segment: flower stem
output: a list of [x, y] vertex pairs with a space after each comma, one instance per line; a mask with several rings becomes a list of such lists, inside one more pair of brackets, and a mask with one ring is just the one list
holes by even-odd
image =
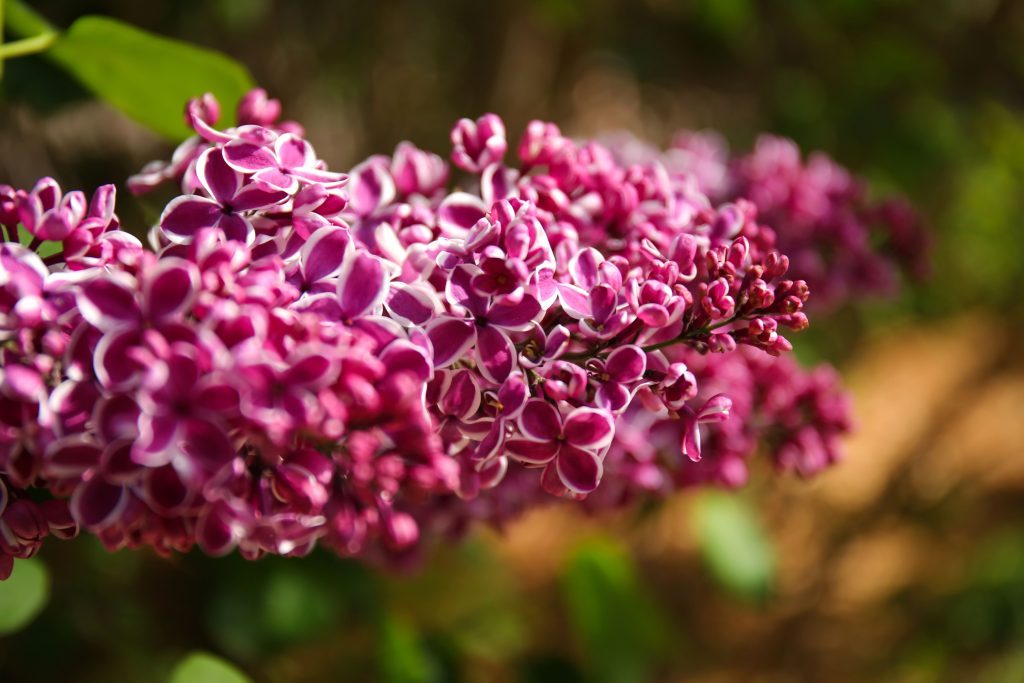
[[8, 44], [0, 45], [0, 60], [30, 55], [45, 51], [54, 44], [58, 36], [56, 33], [44, 33], [31, 38], [22, 39]]

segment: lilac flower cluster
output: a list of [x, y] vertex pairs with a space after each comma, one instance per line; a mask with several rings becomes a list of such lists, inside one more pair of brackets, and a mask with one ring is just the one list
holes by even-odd
[[805, 160], [794, 141], [771, 135], [760, 135], [749, 154], [731, 155], [723, 138], [712, 132], [681, 132], [665, 152], [628, 137], [613, 139], [611, 146], [620, 160], [629, 163], [660, 161], [671, 174], [690, 178], [714, 203], [747, 200], [756, 205], [759, 219], [772, 229], [764, 229], [767, 242], [789, 256], [791, 267], [814, 290], [814, 310], [824, 311], [866, 295], [893, 294], [902, 277], [924, 279], [929, 269], [930, 238], [921, 218], [903, 198], [891, 197], [876, 201], [869, 196], [867, 185], [823, 153], [814, 153]]
[[[210, 95], [189, 103], [185, 117], [195, 132], [167, 162], [152, 162], [128, 182], [137, 194], [169, 181], [181, 185], [149, 235], [150, 249], [118, 225], [112, 185], [87, 198], [45, 178], [29, 191], [0, 186], [0, 354], [0, 578], [10, 572], [12, 558], [32, 556], [45, 536], [71, 537], [84, 528], [110, 548], [150, 546], [165, 554], [198, 546], [207, 553], [304, 555], [320, 542], [345, 555], [402, 559], [430, 532], [459, 530], [475, 518], [498, 522], [553, 495], [611, 506], [697, 484], [741, 485], [752, 454], [762, 450], [781, 468], [811, 475], [837, 458], [839, 437], [849, 428], [848, 407], [833, 371], [805, 371], [783, 355], [792, 348], [786, 334], [807, 327], [808, 284], [774, 244], [783, 233], [760, 224], [758, 203], [742, 198], [715, 205], [701, 189], [698, 174], [679, 172], [661, 158], [626, 164], [609, 146], [566, 138], [553, 123], [530, 123], [510, 163], [504, 122], [492, 114], [459, 121], [451, 132], [452, 162], [465, 175], [448, 190], [449, 165], [440, 157], [402, 142], [390, 156], [374, 155], [345, 174], [328, 171], [296, 123], [279, 123], [280, 104], [255, 90], [239, 104], [237, 127], [218, 129], [219, 105]], [[18, 225], [32, 237], [27, 247], [17, 242]]]

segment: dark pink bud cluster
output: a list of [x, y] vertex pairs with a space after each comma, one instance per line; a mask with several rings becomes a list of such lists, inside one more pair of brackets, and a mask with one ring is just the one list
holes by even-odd
[[876, 202], [869, 198], [866, 184], [821, 152], [804, 159], [794, 141], [770, 135], [759, 137], [752, 151], [744, 155], [731, 155], [725, 142], [714, 132], [679, 133], [670, 148], [662, 153], [626, 136], [610, 142], [619, 159], [645, 162], [660, 161], [672, 175], [688, 178], [715, 203], [746, 199], [756, 206], [759, 221], [772, 229], [763, 228], [765, 240], [790, 258], [792, 270], [807, 282], [814, 292], [814, 309], [823, 311], [864, 295], [890, 293], [898, 286], [900, 274], [922, 279], [928, 272], [930, 239], [920, 216], [904, 201], [895, 197]]
[[[0, 187], [0, 223], [8, 239], [0, 248], [0, 576], [9, 572], [11, 558], [32, 555], [46, 534], [67, 537], [84, 528], [111, 548], [147, 545], [166, 553], [198, 546], [208, 553], [303, 555], [320, 542], [345, 555], [406, 557], [427, 534], [462, 529], [473, 518], [498, 522], [551, 495], [613, 505], [695, 483], [741, 484], [749, 457], [761, 450], [781, 467], [809, 475], [837, 458], [837, 440], [848, 428], [848, 407], [829, 370], [804, 371], [787, 358], [789, 332], [805, 328], [809, 288], [789, 257], [774, 248], [782, 233], [761, 226], [757, 203], [741, 198], [715, 206], [691, 175], [674, 172], [660, 157], [629, 165], [597, 141], [571, 141], [552, 123], [531, 122], [510, 165], [504, 123], [494, 114], [459, 121], [451, 133], [453, 162], [466, 173], [451, 190], [443, 158], [402, 142], [391, 156], [375, 155], [345, 174], [329, 171], [294, 123], [278, 123], [280, 104], [256, 90], [241, 100], [237, 128], [217, 129], [219, 104], [209, 96], [190, 102], [185, 117], [196, 133], [166, 162], [153, 162], [128, 183], [138, 193], [170, 179], [182, 187], [150, 234], [151, 250], [118, 227], [112, 186], [99, 189], [91, 202], [45, 178], [31, 192]], [[35, 250], [43, 242], [62, 242], [63, 250], [43, 260]], [[28, 247], [16, 242], [19, 224], [33, 236]]]

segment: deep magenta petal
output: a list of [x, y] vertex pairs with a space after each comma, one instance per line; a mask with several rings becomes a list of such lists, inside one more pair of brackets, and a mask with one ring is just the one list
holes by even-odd
[[231, 203], [242, 184], [242, 174], [226, 163], [222, 150], [217, 148], [211, 148], [202, 153], [196, 161], [196, 175], [202, 185], [214, 200], [223, 206]]
[[516, 353], [514, 345], [506, 334], [496, 328], [488, 326], [478, 327], [477, 336], [476, 360], [478, 364], [478, 369], [485, 378], [496, 384], [502, 383], [516, 367]]
[[322, 228], [313, 233], [302, 248], [300, 255], [300, 261], [304, 278], [306, 283], [313, 283], [338, 274], [342, 267], [350, 240], [349, 233], [343, 229], [332, 226]]
[[440, 318], [431, 322], [426, 329], [433, 348], [433, 360], [435, 368], [444, 368], [456, 361], [462, 359], [476, 339], [476, 328], [471, 322], [456, 318]]
[[351, 249], [338, 275], [338, 292], [339, 302], [344, 316], [353, 319], [369, 314], [382, 303], [387, 293], [387, 274], [381, 259], [364, 251]]
[[74, 519], [83, 527], [94, 530], [101, 529], [114, 523], [127, 504], [128, 494], [123, 486], [109, 484], [100, 477], [94, 476], [77, 488], [71, 500], [70, 507]]
[[556, 468], [560, 480], [569, 490], [577, 494], [588, 494], [596, 489], [603, 475], [603, 464], [600, 457], [591, 452], [568, 446], [561, 449], [556, 460]]
[[551, 462], [559, 452], [558, 442], [548, 441], [537, 441], [522, 439], [510, 439], [505, 444], [505, 449], [508, 455], [519, 462], [530, 465], [541, 465]]
[[605, 364], [605, 370], [611, 381], [619, 383], [630, 383], [638, 381], [642, 378], [646, 370], [646, 353], [637, 346], [633, 345], [627, 345], [617, 349], [610, 354]]
[[608, 445], [614, 436], [614, 422], [612, 416], [605, 411], [584, 407], [573, 410], [566, 416], [564, 424], [564, 432], [567, 442], [578, 448], [585, 448], [598, 450]]
[[79, 310], [85, 319], [100, 330], [109, 330], [120, 326], [137, 324], [140, 320], [141, 314], [133, 289], [134, 283], [130, 278], [96, 278], [83, 285], [79, 291], [77, 299]]
[[534, 398], [526, 402], [518, 421], [521, 431], [526, 438], [536, 441], [554, 441], [562, 435], [562, 427], [561, 418], [556, 408], [545, 400]]
[[171, 200], [162, 213], [159, 223], [162, 231], [171, 241], [182, 243], [190, 242], [201, 229], [215, 226], [222, 214], [222, 209], [217, 203], [211, 200], [193, 195], [184, 195]]
[[244, 173], [251, 173], [268, 168], [277, 168], [278, 162], [273, 152], [265, 146], [237, 138], [223, 147], [224, 161], [233, 168]]

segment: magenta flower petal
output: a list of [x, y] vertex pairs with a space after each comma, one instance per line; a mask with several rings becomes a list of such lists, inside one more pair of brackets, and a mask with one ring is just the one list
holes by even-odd
[[524, 407], [518, 421], [521, 432], [527, 438], [534, 441], [549, 441], [553, 442], [561, 436], [562, 432], [561, 418], [556, 408], [542, 399], [534, 398], [528, 401]]
[[387, 293], [387, 275], [382, 260], [362, 250], [356, 250], [351, 248], [338, 275], [338, 292], [339, 302], [344, 316], [353, 319], [369, 313], [382, 303]]
[[223, 213], [221, 208], [215, 201], [193, 195], [184, 195], [175, 198], [166, 206], [159, 220], [159, 224], [166, 237], [174, 242], [183, 243], [190, 242], [199, 230], [215, 226]]
[[541, 313], [540, 303], [532, 295], [524, 295], [518, 303], [499, 304], [491, 307], [487, 313], [488, 322], [493, 325], [510, 330], [519, 331], [529, 329], [530, 325]]
[[313, 283], [335, 275], [341, 270], [350, 240], [350, 236], [346, 230], [332, 226], [322, 228], [313, 233], [303, 246], [300, 256], [300, 263], [306, 283]]
[[227, 239], [246, 244], [252, 244], [254, 237], [254, 228], [252, 224], [248, 219], [236, 214], [225, 214], [220, 216], [217, 223], [217, 227], [221, 229]]
[[297, 178], [289, 172], [276, 168], [271, 167], [260, 170], [253, 174], [253, 180], [266, 186], [274, 190], [286, 193], [291, 194], [297, 191], [299, 187], [299, 182]]
[[701, 422], [721, 422], [729, 418], [733, 404], [731, 399], [724, 394], [716, 394], [707, 400], [697, 415], [697, 419]]
[[475, 359], [478, 364], [478, 369], [484, 377], [495, 384], [499, 384], [505, 380], [516, 366], [516, 351], [511, 341], [506, 334], [495, 328], [487, 326], [477, 328], [477, 343]]
[[577, 494], [587, 494], [595, 490], [600, 482], [603, 472], [603, 464], [600, 457], [591, 452], [570, 446], [564, 446], [560, 451], [556, 460], [556, 467], [559, 478], [566, 488]]
[[469, 420], [477, 411], [481, 402], [481, 393], [479, 385], [469, 370], [459, 370], [452, 374], [451, 379], [441, 397], [439, 405], [443, 413], [457, 418], [461, 420]]
[[666, 307], [661, 305], [652, 303], [643, 305], [638, 308], [637, 313], [638, 318], [651, 327], [656, 328], [660, 328], [666, 326], [670, 319], [669, 313]]
[[693, 415], [682, 417], [682, 426], [681, 449], [682, 454], [694, 462], [701, 461], [701, 434], [697, 419]]
[[73, 517], [82, 527], [95, 530], [103, 528], [113, 523], [124, 509], [128, 501], [128, 493], [124, 487], [109, 484], [99, 477], [92, 477], [76, 489], [71, 499], [70, 508]]
[[611, 381], [619, 383], [630, 383], [638, 381], [642, 378], [646, 370], [647, 355], [637, 346], [631, 344], [617, 349], [610, 354], [605, 364], [605, 370]]
[[232, 211], [236, 212], [266, 209], [283, 201], [288, 197], [287, 193], [278, 189], [269, 189], [256, 184], [250, 184], [242, 188], [229, 200], [224, 204], [229, 204]]
[[350, 208], [357, 214], [361, 216], [368, 216], [381, 206], [389, 203], [394, 199], [396, 187], [388, 170], [374, 159], [370, 159], [352, 170], [348, 187], [350, 195]]
[[214, 557], [219, 557], [230, 553], [235, 547], [237, 543], [236, 525], [233, 514], [225, 503], [218, 502], [207, 507], [196, 523], [196, 540], [204, 553]]
[[578, 448], [586, 448], [598, 450], [608, 445], [614, 436], [614, 422], [611, 416], [605, 411], [584, 407], [574, 409], [565, 417], [564, 432], [567, 441]]
[[437, 298], [427, 286], [407, 285], [400, 283], [394, 283], [391, 287], [390, 296], [384, 305], [392, 316], [405, 324], [422, 325], [441, 311], [441, 305]]
[[500, 404], [500, 415], [505, 418], [515, 418], [524, 406], [529, 395], [529, 388], [521, 374], [515, 373], [509, 376], [502, 385], [497, 393], [497, 397]]
[[85, 472], [100, 463], [101, 449], [87, 437], [81, 436], [73, 436], [61, 439], [55, 442], [47, 449], [43, 472], [44, 476], [60, 479], [80, 476]]
[[469, 230], [475, 226], [478, 221], [486, 215], [487, 207], [479, 197], [463, 192], [456, 192], [447, 196], [441, 203], [437, 210], [438, 225], [445, 236], [462, 238], [466, 236]]
[[310, 144], [306, 141], [292, 134], [286, 134], [281, 136], [275, 141], [274, 146], [277, 158], [281, 165], [288, 169], [307, 167], [315, 163], [316, 157]]
[[143, 298], [146, 307], [145, 314], [152, 321], [164, 320], [181, 314], [189, 309], [195, 296], [199, 281], [198, 273], [194, 265], [181, 259], [170, 257], [161, 260], [152, 272], [146, 274], [143, 292]]
[[196, 175], [203, 187], [211, 196], [217, 202], [222, 205], [230, 203], [235, 196], [242, 184], [242, 174], [226, 163], [222, 150], [215, 148], [211, 148], [202, 153], [196, 161]]
[[558, 298], [561, 303], [562, 307], [569, 316], [578, 319], [584, 319], [591, 316], [591, 309], [590, 298], [587, 292], [581, 288], [571, 285], [561, 283], [557, 283]]
[[265, 146], [241, 139], [236, 139], [225, 145], [223, 149], [224, 161], [233, 168], [244, 173], [252, 173], [269, 168], [277, 168], [278, 162], [273, 152]]
[[616, 413], [622, 410], [628, 405], [631, 395], [629, 390], [621, 384], [611, 382], [607, 382], [600, 385], [595, 394], [595, 402], [599, 407]]
[[439, 369], [447, 366], [463, 357], [466, 352], [472, 345], [476, 339], [476, 327], [470, 322], [462, 319], [446, 317], [436, 319], [429, 323], [426, 330], [433, 349], [434, 367]]
[[86, 283], [80, 288], [77, 298], [79, 311], [86, 320], [100, 330], [110, 330], [120, 326], [137, 324], [141, 319], [141, 312], [135, 298], [134, 283], [129, 276], [95, 279]]
[[522, 439], [511, 439], [505, 443], [506, 450], [511, 457], [518, 461], [532, 465], [541, 465], [551, 462], [559, 452], [558, 442], [548, 441], [537, 441]]

